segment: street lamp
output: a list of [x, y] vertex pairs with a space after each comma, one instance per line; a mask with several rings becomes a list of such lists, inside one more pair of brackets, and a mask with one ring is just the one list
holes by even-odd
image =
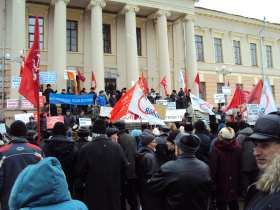
[[[219, 71], [217, 67], [216, 70], [216, 71], [221, 74], [222, 74], [223, 78], [223, 79], [224, 86], [222, 87], [227, 87], [228, 89], [228, 86], [226, 84], [226, 76], [230, 74], [231, 74], [231, 69], [227, 70], [225, 65], [223, 65]], [[227, 94], [223, 94], [225, 95], [225, 105], [227, 105]]]

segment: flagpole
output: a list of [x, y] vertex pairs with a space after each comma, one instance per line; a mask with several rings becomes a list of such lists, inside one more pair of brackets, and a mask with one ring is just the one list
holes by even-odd
[[[39, 86], [38, 90], [37, 105], [37, 131], [38, 133], [37, 144], [40, 145], [40, 134], [41, 136], [40, 131], [40, 93], [39, 95], [40, 91], [40, 79], [38, 76], [38, 88]], [[39, 77], [39, 72], [38, 75]]]

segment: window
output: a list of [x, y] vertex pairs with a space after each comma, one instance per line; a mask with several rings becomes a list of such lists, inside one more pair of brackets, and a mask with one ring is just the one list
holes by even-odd
[[251, 57], [251, 65], [253, 66], [257, 66], [257, 48], [255, 43], [250, 43], [250, 47]]
[[206, 100], [206, 83], [204, 82], [200, 82], [201, 90], [202, 88], [202, 93], [199, 93], [199, 97], [204, 100]]
[[237, 88], [239, 86], [242, 91], [243, 89], [243, 84], [239, 83], [237, 83], [236, 86]]
[[[28, 47], [31, 48], [34, 41], [35, 27], [35, 16], [29, 16], [28, 29]], [[39, 17], [39, 30], [40, 36], [39, 41], [40, 49], [43, 49], [44, 35], [44, 21], [43, 17]]]
[[219, 38], [214, 38], [214, 43], [215, 55], [216, 63], [223, 63], [223, 57], [222, 44], [222, 40]]
[[67, 20], [67, 51], [73, 52], [77, 52], [78, 50], [78, 21]]
[[112, 53], [111, 48], [111, 25], [109, 24], [103, 24], [103, 43], [104, 53], [110, 54]]
[[217, 83], [217, 92], [218, 94], [222, 94], [223, 93], [222, 88], [224, 85], [224, 83]]
[[241, 65], [241, 52], [240, 45], [240, 41], [238, 41], [234, 40], [233, 43], [234, 52], [235, 60], [235, 64], [240, 65]]
[[268, 45], [266, 45], [266, 54], [267, 64], [267, 68], [272, 68], [273, 67], [272, 56], [272, 47]]
[[142, 56], [142, 42], [141, 29], [142, 28], [138, 27], [136, 29], [137, 45], [137, 50], [138, 56]]
[[197, 61], [204, 61], [204, 57], [203, 42], [203, 37], [198, 35], [195, 35], [196, 52], [197, 57]]

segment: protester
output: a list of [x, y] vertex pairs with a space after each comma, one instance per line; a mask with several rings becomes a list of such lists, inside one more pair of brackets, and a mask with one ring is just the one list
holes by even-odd
[[27, 130], [37, 130], [37, 123], [35, 121], [34, 117], [32, 116], [29, 117], [29, 121], [30, 122], [26, 123], [26, 126]]
[[201, 142], [200, 141], [200, 146], [196, 154], [196, 157], [201, 160], [207, 164], [209, 163], [209, 155], [211, 140], [209, 136], [209, 132], [206, 127], [205, 123], [201, 120], [199, 120], [194, 123], [194, 127], [195, 129], [194, 134], [196, 134], [199, 138]]
[[118, 143], [118, 137], [119, 129], [118, 129], [114, 127], [110, 127], [112, 128], [107, 128], [107, 129], [106, 133], [108, 137], [113, 141], [111, 142]]
[[188, 134], [178, 134], [176, 142], [176, 154], [179, 158], [174, 161], [170, 161], [161, 166], [159, 172], [155, 173], [149, 181], [148, 186], [155, 195], [163, 198], [162, 204], [166, 210], [181, 210], [185, 209], [196, 210], [206, 210], [208, 207], [212, 183], [208, 166], [203, 162], [195, 158], [195, 154], [199, 147], [200, 141], [197, 136]]
[[56, 157], [60, 162], [63, 170], [66, 176], [70, 192], [73, 192], [74, 177], [75, 167], [74, 169], [77, 159], [77, 149], [75, 146], [74, 142], [67, 139], [66, 132], [67, 131], [65, 125], [61, 122], [60, 122], [55, 123], [52, 133], [54, 135], [49, 139], [45, 141], [45, 144], [43, 148], [44, 153], [46, 157]]
[[107, 104], [107, 99], [105, 95], [105, 93], [102, 89], [100, 92], [99, 90], [99, 94], [96, 99], [96, 105], [101, 106], [106, 106]]
[[245, 203], [247, 206], [246, 210], [252, 210], [275, 209], [279, 208], [279, 188], [280, 184], [279, 177], [279, 166], [280, 144], [280, 112], [273, 112], [258, 119], [253, 130], [254, 131], [250, 138], [255, 145], [254, 151], [254, 155], [256, 159], [257, 165], [262, 175], [260, 179], [258, 180], [257, 185], [251, 185], [248, 191], [247, 199]]
[[155, 136], [143, 133], [140, 137], [141, 144], [142, 146], [138, 151], [139, 155], [137, 163], [137, 171], [139, 182], [138, 188], [139, 188], [140, 201], [142, 209], [143, 210], [155, 210], [160, 209], [158, 205], [157, 198], [150, 191], [147, 186], [147, 182], [152, 176], [159, 168], [159, 164], [156, 157], [155, 152], [156, 144], [155, 140]]
[[15, 183], [12, 189], [11, 194], [9, 201], [9, 210], [23, 210], [27, 209], [32, 210], [54, 210], [58, 209], [77, 210], [87, 210], [87, 207], [81, 202], [76, 200], [72, 200], [71, 196], [68, 190], [67, 182], [59, 161], [55, 158], [46, 158], [38, 163], [27, 167], [21, 172], [17, 178]]
[[73, 127], [75, 123], [75, 117], [71, 114], [71, 110], [67, 110], [66, 112], [66, 116], [65, 114], [64, 119], [65, 127], [68, 129]]
[[79, 164], [77, 165], [79, 182], [84, 189], [82, 196], [82, 201], [84, 201], [90, 210], [120, 210], [121, 208], [120, 198], [121, 192], [121, 182], [125, 175], [125, 170], [127, 166], [127, 162], [122, 149], [120, 145], [112, 142], [106, 135], [106, 121], [98, 119], [94, 124], [92, 129], [93, 131], [93, 140], [82, 148], [79, 153]]
[[27, 139], [25, 138], [27, 131], [25, 124], [21, 121], [14, 121], [10, 127], [10, 134], [12, 139], [10, 143], [0, 148], [0, 194], [1, 204], [2, 210], [9, 210], [8, 205], [8, 201], [11, 189], [18, 175], [24, 168], [30, 164], [34, 164], [42, 159], [42, 152], [40, 148], [34, 145], [28, 143]]
[[125, 122], [123, 121], [118, 121], [114, 123], [114, 126], [119, 129], [118, 138], [118, 142], [121, 146], [128, 161], [128, 166], [126, 172], [126, 180], [123, 187], [122, 202], [122, 209], [125, 209], [125, 201], [127, 201], [131, 208], [133, 210], [138, 208], [138, 204], [136, 190], [136, 178], [135, 163], [135, 159], [137, 147], [135, 138], [130, 135], [127, 131], [125, 127]]
[[228, 206], [230, 210], [239, 210], [238, 200], [240, 193], [241, 169], [241, 149], [238, 143], [235, 138], [235, 133], [233, 129], [229, 127], [225, 127], [221, 129], [218, 135], [218, 141], [215, 142], [214, 147], [210, 155], [210, 162], [211, 175], [215, 185], [215, 196], [218, 210], [226, 210]]
[[78, 139], [79, 140], [75, 141], [76, 148], [79, 150], [85, 145], [88, 143], [89, 143], [88, 136], [89, 138], [90, 133], [89, 129], [85, 127], [81, 127], [80, 129], [79, 127], [77, 134], [78, 132]]
[[114, 107], [117, 102], [116, 92], [115, 94], [114, 92], [110, 94], [109, 103], [111, 107]]

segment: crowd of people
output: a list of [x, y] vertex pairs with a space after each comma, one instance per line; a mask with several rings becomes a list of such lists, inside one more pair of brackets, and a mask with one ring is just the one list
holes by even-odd
[[2, 210], [35, 209], [48, 209], [133, 210], [181, 210], [185, 209], [196, 210], [238, 210], [243, 208], [247, 210], [263, 210], [279, 208], [280, 182], [279, 178], [280, 156], [280, 113], [272, 113], [258, 119], [254, 128], [243, 122], [227, 116], [219, 123], [210, 119], [210, 126], [201, 120], [194, 122], [186, 115], [182, 122], [176, 123], [171, 123], [166, 126], [151, 126], [143, 123], [141, 129], [128, 130], [124, 121], [111, 122], [101, 117], [96, 119], [91, 127], [70, 127], [67, 123], [57, 122], [52, 129], [42, 134], [40, 145], [38, 145], [36, 133], [36, 126], [30, 122], [25, 124], [21, 121], [14, 121], [5, 136], [1, 136], [2, 142], [0, 149], [0, 197]]

